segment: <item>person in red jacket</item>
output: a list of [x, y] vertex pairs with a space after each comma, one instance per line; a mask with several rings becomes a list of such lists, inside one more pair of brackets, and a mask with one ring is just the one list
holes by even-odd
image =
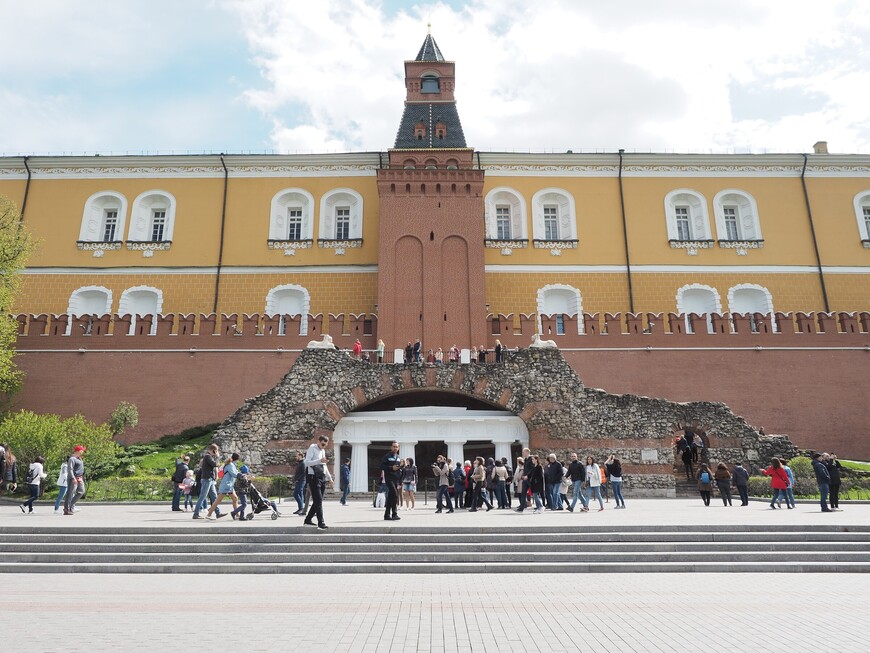
[[353, 357], [357, 358], [361, 358], [362, 346], [360, 340], [356, 339], [355, 343], [354, 343], [352, 351], [353, 353]]
[[773, 490], [773, 496], [770, 506], [771, 509], [777, 509], [775, 504], [780, 495], [784, 500], [787, 495], [786, 491], [789, 486], [789, 481], [787, 473], [783, 468], [778, 458], [773, 458], [769, 467], [760, 471], [765, 475], [771, 477], [771, 486]]

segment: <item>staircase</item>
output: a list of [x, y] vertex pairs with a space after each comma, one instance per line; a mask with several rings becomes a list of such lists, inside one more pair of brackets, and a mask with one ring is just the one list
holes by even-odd
[[338, 527], [322, 532], [310, 527], [264, 528], [252, 524], [179, 528], [96, 528], [9, 527], [0, 532], [0, 573], [312, 573], [340, 573], [587, 572], [870, 572], [870, 526], [813, 525], [749, 526], [738, 525], [579, 527], [542, 526], [537, 528], [481, 527]]

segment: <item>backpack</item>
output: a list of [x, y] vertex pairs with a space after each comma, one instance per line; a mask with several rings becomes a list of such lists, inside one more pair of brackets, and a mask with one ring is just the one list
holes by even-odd
[[31, 466], [28, 470], [25, 479], [26, 484], [31, 484], [35, 480], [37, 476], [37, 472], [35, 468]]
[[706, 484], [710, 483], [710, 477], [709, 473], [705, 471], [701, 473], [700, 478], [701, 482], [705, 484]]

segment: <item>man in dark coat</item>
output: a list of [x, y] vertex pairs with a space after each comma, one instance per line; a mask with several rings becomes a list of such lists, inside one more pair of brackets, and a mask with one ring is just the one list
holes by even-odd
[[813, 456], [812, 466], [816, 476], [817, 485], [819, 486], [821, 510], [823, 512], [832, 512], [828, 505], [828, 498], [830, 483], [830, 475], [826, 466], [822, 461], [823, 455], [819, 453], [814, 453]]
[[399, 455], [399, 443], [393, 442], [391, 446], [391, 452], [384, 456], [380, 468], [383, 473], [384, 479], [387, 486], [387, 493], [384, 517], [385, 520], [399, 520], [400, 518], [397, 513], [398, 489], [398, 484], [401, 480], [401, 459]]
[[180, 504], [180, 499], [183, 494], [183, 490], [180, 485], [183, 481], [189, 468], [190, 457], [185, 455], [183, 458], [176, 459], [176, 467], [172, 479], [174, 486], [174, 490], [172, 502], [172, 511], [182, 511]]

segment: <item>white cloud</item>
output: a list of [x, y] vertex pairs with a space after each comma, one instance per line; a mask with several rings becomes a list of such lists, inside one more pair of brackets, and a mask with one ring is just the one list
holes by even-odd
[[[758, 0], [686, 2], [633, 0], [616, 3], [580, 3], [570, 0], [477, 0], [458, 10], [442, 4], [421, 4], [389, 17], [375, 0], [324, 0], [308, 4], [261, 0], [233, 3], [264, 76], [264, 86], [248, 91], [249, 101], [277, 122], [272, 137], [278, 150], [385, 149], [393, 144], [404, 97], [402, 61], [414, 56], [425, 35], [425, 23], [431, 18], [433, 34], [446, 57], [457, 62], [457, 99], [468, 144], [483, 149], [643, 149], [670, 150], [733, 149], [806, 151], [815, 140], [826, 138], [842, 151], [870, 149], [863, 42], [870, 22], [870, 12], [854, 0], [771, 2]], [[790, 102], [777, 104], [777, 94], [761, 95], [772, 102], [765, 112], [769, 119], [734, 120], [729, 90], [735, 81], [752, 90], [789, 86], [808, 89], [807, 103], [795, 102], [802, 94], [788, 94]]]

